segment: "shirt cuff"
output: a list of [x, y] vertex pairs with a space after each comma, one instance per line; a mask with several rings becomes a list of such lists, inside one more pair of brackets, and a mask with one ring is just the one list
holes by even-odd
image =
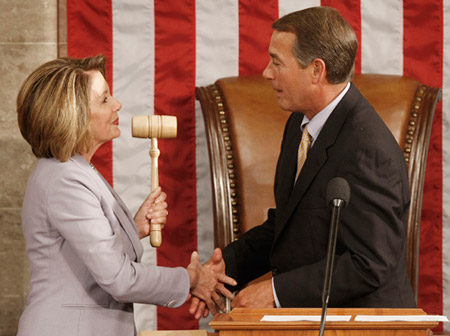
[[276, 308], [281, 308], [281, 306], [277, 296], [274, 284], [274, 277], [272, 277], [272, 286], [273, 292]]

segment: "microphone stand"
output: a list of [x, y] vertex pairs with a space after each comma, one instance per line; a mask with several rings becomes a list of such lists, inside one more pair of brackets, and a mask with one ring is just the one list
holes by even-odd
[[331, 283], [333, 271], [335, 252], [337, 237], [338, 226], [340, 214], [341, 206], [345, 205], [344, 201], [338, 198], [332, 200], [333, 204], [332, 214], [329, 237], [328, 246], [326, 267], [324, 285], [322, 296], [322, 310], [320, 326], [319, 336], [323, 336], [325, 325], [326, 315], [330, 292]]

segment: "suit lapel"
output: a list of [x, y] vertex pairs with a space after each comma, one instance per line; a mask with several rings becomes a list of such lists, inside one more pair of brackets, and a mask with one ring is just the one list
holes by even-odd
[[277, 205], [285, 205], [287, 204], [292, 193], [296, 172], [298, 149], [301, 138], [300, 126], [304, 115], [297, 113], [293, 113], [286, 129], [284, 138], [283, 146], [277, 168], [277, 172], [281, 172], [281, 174], [277, 174], [275, 185], [275, 192]]
[[[286, 158], [280, 168], [281, 174], [287, 174], [280, 177], [280, 188], [276, 188], [277, 210], [277, 224], [275, 227], [275, 242], [283, 230], [299, 203], [305, 195], [323, 165], [327, 162], [328, 158], [327, 152], [328, 148], [334, 145], [344, 123], [354, 104], [355, 95], [358, 91], [352, 84], [349, 90], [333, 111], [326, 122], [312, 148], [308, 153], [307, 158], [297, 180], [293, 188], [294, 178], [295, 178], [297, 148], [301, 139], [300, 126], [303, 117], [299, 113], [297, 118], [292, 120], [294, 126], [287, 129], [286, 141], [292, 141], [293, 145], [287, 145], [286, 148], [287, 157], [293, 157], [293, 160]], [[292, 171], [294, 171], [294, 177], [292, 177]], [[298, 135], [292, 134], [297, 131]]]
[[321, 146], [316, 142], [309, 152], [306, 160], [295, 185], [290, 184], [290, 190], [287, 190], [289, 196], [283, 204], [279, 208], [277, 203], [277, 224], [275, 227], [275, 241], [288, 222], [291, 216], [299, 203], [305, 195], [310, 185], [318, 173], [322, 166], [326, 163], [327, 159], [326, 146]]

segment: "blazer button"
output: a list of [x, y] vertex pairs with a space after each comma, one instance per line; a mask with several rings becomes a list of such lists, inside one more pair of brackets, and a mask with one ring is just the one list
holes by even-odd
[[278, 273], [278, 269], [277, 268], [273, 268], [272, 271], [273, 275], [277, 275]]
[[174, 300], [170, 301], [167, 305], [168, 308], [173, 308], [175, 306], [176, 302], [177, 301]]

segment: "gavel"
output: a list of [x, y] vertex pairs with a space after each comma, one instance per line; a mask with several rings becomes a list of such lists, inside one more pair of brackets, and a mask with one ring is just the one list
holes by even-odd
[[[175, 138], [177, 135], [177, 120], [175, 116], [157, 115], [148, 115], [146, 116], [136, 116], [132, 118], [132, 136], [140, 138], [151, 138], [151, 143], [150, 156], [152, 161], [151, 170], [151, 191], [155, 190], [159, 185], [158, 158], [160, 154], [158, 147], [157, 139], [170, 138]], [[153, 247], [158, 247], [162, 244], [161, 224], [151, 224], [150, 229], [150, 242]]]

